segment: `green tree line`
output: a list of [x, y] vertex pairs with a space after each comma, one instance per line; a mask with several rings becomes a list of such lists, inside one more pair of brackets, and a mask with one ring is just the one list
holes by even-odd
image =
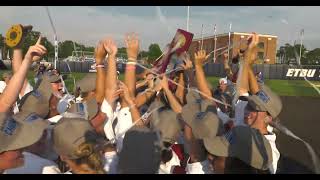
[[[86, 46], [80, 43], [70, 40], [64, 40], [66, 41], [59, 42], [58, 45], [58, 57], [61, 58], [66, 58], [73, 55], [73, 51], [85, 51], [94, 52], [94, 47], [90, 46]], [[148, 51], [144, 51], [142, 50], [139, 54], [138, 58], [146, 60], [149, 63], [151, 63], [156, 59], [162, 54], [160, 47], [158, 44], [154, 43], [149, 46]], [[21, 47], [24, 53], [28, 52], [27, 51], [29, 46], [35, 44], [40, 34], [40, 32], [36, 31], [31, 31], [25, 38], [25, 39]], [[45, 60], [50, 60], [54, 59], [54, 47], [53, 42], [49, 41], [47, 37], [43, 37], [42, 42], [43, 45], [47, 48], [48, 52], [43, 58]], [[0, 46], [2, 58], [6, 59], [9, 51], [9, 57], [12, 58], [12, 49], [6, 46], [5, 42], [5, 38], [1, 33], [0, 36]], [[127, 58], [126, 49], [125, 47], [120, 47], [118, 50], [118, 57]], [[74, 55], [78, 55], [81, 56], [81, 54], [74, 53]]]

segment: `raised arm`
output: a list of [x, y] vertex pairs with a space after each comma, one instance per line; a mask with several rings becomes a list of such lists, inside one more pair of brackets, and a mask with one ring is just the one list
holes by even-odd
[[[128, 88], [130, 96], [133, 98], [135, 97], [136, 85], [136, 73], [135, 69], [136, 69], [137, 58], [139, 50], [139, 41], [138, 36], [134, 33], [132, 33], [125, 36], [125, 42], [127, 49], [126, 48], [128, 59], [128, 63], [126, 64], [125, 77], [124, 83], [125, 83]], [[126, 105], [125, 101], [121, 101], [122, 108], [123, 107], [127, 106]]]
[[[16, 73], [20, 67], [22, 63], [23, 59], [23, 56], [22, 49], [18, 48], [15, 48], [13, 51], [12, 67], [13, 73]], [[24, 79], [23, 85], [19, 93], [21, 95], [23, 95], [28, 82], [27, 79], [27, 77], [25, 77], [25, 81]]]
[[179, 75], [179, 80], [178, 82], [179, 86], [177, 86], [177, 91], [176, 89], [175, 96], [177, 97], [181, 104], [185, 104], [185, 98], [184, 100], [185, 92], [185, 78], [184, 71], [186, 71], [192, 69], [193, 66], [191, 61], [187, 53], [183, 53], [185, 54], [182, 54], [182, 58], [184, 63], [181, 66], [183, 70]]
[[13, 75], [10, 81], [6, 87], [1, 97], [0, 98], [0, 112], [8, 112], [17, 99], [20, 91], [23, 85], [29, 68], [34, 58], [43, 56], [47, 51], [45, 47], [40, 44], [41, 40], [40, 36], [37, 42], [34, 46], [29, 47], [29, 49], [26, 54], [23, 61], [22, 62], [20, 67], [17, 72]]
[[250, 91], [252, 94], [256, 94], [259, 90], [259, 87], [258, 82], [253, 72], [253, 70], [251, 67], [249, 70], [249, 76], [248, 74], [249, 78], [249, 83]]
[[198, 89], [202, 92], [201, 97], [205, 99], [210, 99], [212, 96], [212, 94], [208, 84], [207, 83], [205, 75], [203, 68], [203, 64], [206, 59], [207, 59], [209, 55], [206, 55], [206, 51], [204, 50], [199, 50], [198, 52], [194, 54], [195, 70], [196, 77]]
[[103, 41], [100, 41], [95, 49], [96, 71], [97, 69], [96, 84], [96, 101], [100, 104], [103, 102], [105, 90], [105, 79], [106, 74], [104, 68], [104, 61], [106, 57], [107, 52], [106, 51], [104, 48], [103, 43]]
[[140, 119], [141, 117], [139, 110], [136, 105], [134, 99], [130, 94], [128, 87], [122, 82], [120, 82], [120, 90], [121, 90], [123, 94], [123, 98], [126, 102], [129, 107], [130, 107], [131, 116], [132, 118], [132, 122], [134, 123], [136, 122], [138, 126], [143, 126], [144, 124], [142, 120]]
[[233, 73], [229, 65], [229, 61], [228, 54], [226, 53], [224, 53], [224, 70], [229, 80], [231, 80], [233, 76]]
[[[244, 58], [241, 62], [240, 60], [240, 66], [239, 73], [237, 81], [237, 90], [240, 96], [249, 92], [249, 76], [252, 65], [256, 58], [257, 50], [257, 45], [259, 41], [259, 37], [258, 35], [254, 33], [248, 40], [248, 44], [249, 44], [247, 49], [244, 53]], [[254, 84], [252, 84], [253, 89], [255, 89], [256, 88]], [[252, 78], [250, 78], [252, 82], [255, 80]]]
[[179, 101], [180, 104], [184, 104], [184, 96], [185, 92], [184, 94], [185, 81], [183, 72], [180, 72], [178, 76], [179, 76], [178, 78], [178, 82], [179, 86], [177, 86], [177, 88], [175, 92], [175, 95]]
[[117, 78], [116, 65], [116, 61], [117, 47], [113, 39], [109, 38], [108, 38], [103, 42], [104, 47], [108, 54], [107, 67], [106, 77], [108, 77], [109, 78], [105, 78], [105, 97], [104, 97], [109, 104], [114, 108], [115, 108], [115, 103], [114, 94], [116, 93], [117, 87]]
[[174, 112], [179, 113], [183, 112], [182, 111], [182, 107], [181, 105], [169, 88], [167, 77], [164, 75], [162, 78], [161, 83], [160, 81], [161, 85], [161, 86], [167, 97], [169, 102], [170, 106]]

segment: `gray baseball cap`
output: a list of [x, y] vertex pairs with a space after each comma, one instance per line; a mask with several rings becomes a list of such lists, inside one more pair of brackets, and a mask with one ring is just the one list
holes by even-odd
[[0, 113], [0, 153], [12, 150], [16, 150], [27, 147], [35, 143], [42, 137], [44, 130], [48, 127], [49, 123], [34, 113], [24, 112], [20, 112], [12, 116], [5, 113]]
[[191, 127], [194, 134], [196, 138], [201, 138], [215, 136], [222, 133], [223, 129], [223, 124], [216, 114], [216, 109], [213, 105], [212, 101], [208, 100], [203, 100], [198, 93], [193, 91], [189, 91], [187, 95], [187, 104], [182, 108], [182, 112], [181, 115], [184, 121]]
[[52, 91], [50, 87], [50, 83], [48, 80], [48, 76], [43, 76], [43, 78], [39, 80], [39, 81], [34, 90], [25, 95], [21, 100], [19, 104], [19, 107], [20, 111], [33, 112], [37, 114], [41, 117], [45, 119], [49, 112], [49, 101], [52, 94]]
[[232, 157], [237, 158], [249, 165], [255, 168], [259, 169], [266, 170], [272, 162], [272, 150], [270, 144], [266, 138], [256, 129], [245, 126], [237, 126], [227, 133], [221, 136], [211, 137], [204, 138], [203, 140], [205, 147], [209, 153], [217, 156], [228, 157]]
[[253, 95], [247, 97], [248, 101], [248, 105], [254, 109], [258, 111], [265, 111], [269, 113], [273, 118], [276, 118], [280, 113], [282, 109], [282, 102], [279, 96], [272, 91], [268, 86], [262, 84], [261, 89], [257, 94]]
[[153, 112], [150, 123], [150, 128], [153, 129], [160, 131], [162, 141], [172, 143], [170, 144], [174, 144], [176, 141], [177, 134], [181, 131], [182, 128], [177, 118], [177, 113], [176, 113], [170, 109], [161, 109], [160, 107], [160, 109], [154, 112]]
[[76, 151], [79, 146], [80, 145], [86, 142], [94, 143], [101, 142], [103, 138], [99, 136], [95, 131], [90, 124], [88, 120], [83, 119], [79, 118], [62, 118], [56, 125], [53, 129], [52, 134], [53, 132], [53, 143], [55, 151], [60, 155], [64, 155], [71, 159], [76, 159], [81, 158], [76, 155]]
[[81, 91], [84, 92], [88, 92], [94, 90], [95, 90], [96, 86], [96, 73], [87, 73], [82, 79], [76, 82], [76, 87], [80, 87]]

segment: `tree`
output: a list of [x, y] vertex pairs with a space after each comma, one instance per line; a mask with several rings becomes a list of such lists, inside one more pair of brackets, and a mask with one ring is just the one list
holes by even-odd
[[124, 47], [120, 47], [122, 48], [118, 48], [117, 57], [125, 59], [127, 59], [127, 57], [126, 48]]
[[314, 49], [310, 51], [307, 53], [306, 54], [306, 59], [308, 60], [307, 63], [310, 64], [319, 64], [320, 62], [320, 48], [315, 48], [317, 49]]
[[2, 35], [1, 33], [0, 36], [0, 48], [1, 52], [0, 50], [1, 56], [4, 60], [5, 58], [4, 52], [5, 50], [5, 46], [4, 48], [5, 45], [4, 40], [5, 40], [3, 36]]
[[[285, 45], [280, 47], [276, 54], [279, 59], [284, 58], [282, 63], [288, 64], [293, 62], [296, 63], [300, 55], [300, 44], [296, 44], [293, 46], [287, 43]], [[301, 64], [306, 64], [307, 62], [306, 54], [307, 50], [304, 45], [302, 45], [301, 52]]]
[[[60, 58], [67, 58], [68, 56], [72, 56], [72, 52], [76, 49], [74, 49], [74, 44], [73, 44], [74, 42], [70, 40], [65, 40], [67, 41], [59, 42], [58, 47], [59, 54], [58, 52], [59, 59]], [[80, 46], [75, 46], [78, 47]]]
[[142, 51], [144, 50], [140, 51], [138, 57], [139, 59], [148, 58], [148, 51]]
[[149, 63], [153, 63], [160, 55], [161, 57], [162, 52], [159, 45], [155, 43], [156, 44], [152, 44], [149, 46], [148, 57]]

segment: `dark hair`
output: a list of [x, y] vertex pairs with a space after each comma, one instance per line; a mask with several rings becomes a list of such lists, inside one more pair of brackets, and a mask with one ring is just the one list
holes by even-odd
[[172, 144], [168, 142], [163, 142], [163, 145], [164, 147], [161, 152], [161, 160], [164, 164], [165, 163], [171, 160], [173, 156], [173, 154], [172, 149], [169, 149], [169, 148]]

